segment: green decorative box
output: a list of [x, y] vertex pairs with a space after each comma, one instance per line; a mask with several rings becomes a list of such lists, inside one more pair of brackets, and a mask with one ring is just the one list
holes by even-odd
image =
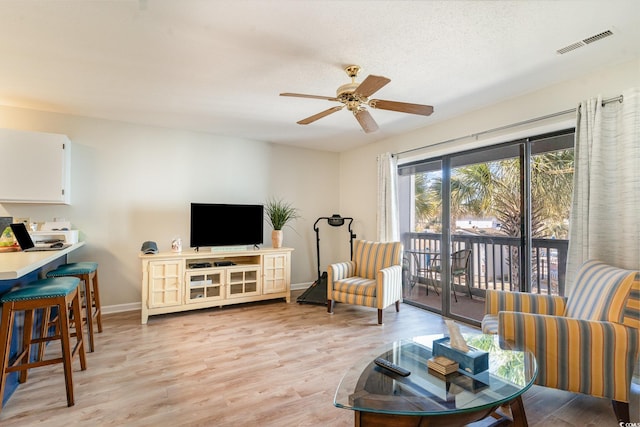
[[450, 346], [450, 337], [445, 337], [433, 341], [433, 347], [432, 352], [433, 356], [444, 356], [456, 362], [458, 362], [460, 369], [475, 375], [488, 369], [488, 352], [475, 349], [471, 347], [468, 352], [461, 351]]

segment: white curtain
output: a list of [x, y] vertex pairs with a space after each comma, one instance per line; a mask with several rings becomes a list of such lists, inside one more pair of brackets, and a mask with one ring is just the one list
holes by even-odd
[[377, 240], [382, 242], [395, 241], [399, 241], [399, 226], [397, 176], [397, 158], [390, 153], [385, 153], [378, 156], [378, 186], [377, 221]]
[[575, 153], [574, 191], [570, 218], [569, 249], [567, 266], [566, 295], [570, 295], [573, 285], [576, 271], [583, 262], [589, 259], [597, 259], [618, 267], [632, 269], [640, 269], [640, 88], [635, 88], [623, 92], [623, 102], [609, 102], [603, 106], [601, 96], [581, 102], [578, 108], [576, 130]]

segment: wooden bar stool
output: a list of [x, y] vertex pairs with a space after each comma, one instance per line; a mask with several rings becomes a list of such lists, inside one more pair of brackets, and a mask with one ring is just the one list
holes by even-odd
[[101, 308], [98, 281], [98, 264], [94, 262], [79, 262], [65, 264], [47, 273], [48, 278], [72, 276], [80, 279], [84, 284], [84, 296], [82, 305], [85, 310], [85, 316], [82, 321], [87, 324], [88, 334], [88, 352], [94, 352], [94, 328], [93, 321], [96, 320], [97, 324], [98, 332], [102, 332]]
[[[0, 298], [2, 305], [2, 315], [0, 325], [0, 356], [2, 369], [0, 380], [0, 411], [2, 405], [8, 373], [19, 371], [19, 383], [24, 383], [27, 379], [28, 369], [53, 364], [62, 363], [64, 367], [64, 372], [68, 406], [72, 406], [74, 402], [72, 375], [72, 361], [75, 356], [79, 356], [82, 371], [86, 369], [86, 359], [82, 329], [82, 315], [79, 294], [79, 279], [71, 277], [38, 280], [31, 285], [8, 292]], [[33, 338], [34, 312], [39, 309], [47, 310], [53, 307], [57, 309], [55, 333], [51, 336], [44, 334]], [[31, 353], [32, 344], [39, 344], [55, 340], [61, 341], [62, 356], [46, 360], [40, 357], [32, 358]], [[23, 339], [14, 360], [10, 360], [10, 350], [16, 312], [24, 311]], [[71, 322], [75, 328], [76, 342], [72, 349], [71, 340]], [[42, 321], [46, 323], [47, 319], [43, 317]]]

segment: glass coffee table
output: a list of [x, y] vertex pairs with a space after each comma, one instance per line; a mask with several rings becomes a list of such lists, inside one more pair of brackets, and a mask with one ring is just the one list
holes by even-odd
[[[355, 426], [377, 425], [410, 426], [426, 425], [431, 426], [447, 426], [462, 425], [492, 416], [496, 423], [502, 425], [507, 422], [517, 426], [528, 426], [521, 396], [533, 383], [537, 373], [535, 358], [531, 352], [501, 349], [497, 335], [463, 335], [469, 345], [489, 353], [489, 370], [473, 375], [460, 371], [445, 378], [432, 375], [427, 369], [427, 360], [432, 357], [432, 342], [444, 335], [421, 336], [394, 342], [371, 352], [347, 371], [336, 391], [334, 405], [340, 408], [355, 410]], [[375, 357], [381, 357], [412, 372], [409, 376], [404, 377], [377, 366], [374, 362]]]

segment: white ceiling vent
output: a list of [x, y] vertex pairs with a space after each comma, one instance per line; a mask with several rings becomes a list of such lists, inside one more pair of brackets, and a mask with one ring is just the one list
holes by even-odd
[[562, 48], [557, 50], [557, 54], [564, 54], [584, 46], [591, 43], [598, 41], [609, 36], [613, 35], [612, 31], [608, 30], [600, 33], [589, 37], [577, 42], [571, 44]]
[[585, 44], [582, 42], [577, 42], [570, 45], [564, 47], [558, 50], [557, 51], [558, 54], [564, 54], [571, 51], [579, 48], [584, 46]]

